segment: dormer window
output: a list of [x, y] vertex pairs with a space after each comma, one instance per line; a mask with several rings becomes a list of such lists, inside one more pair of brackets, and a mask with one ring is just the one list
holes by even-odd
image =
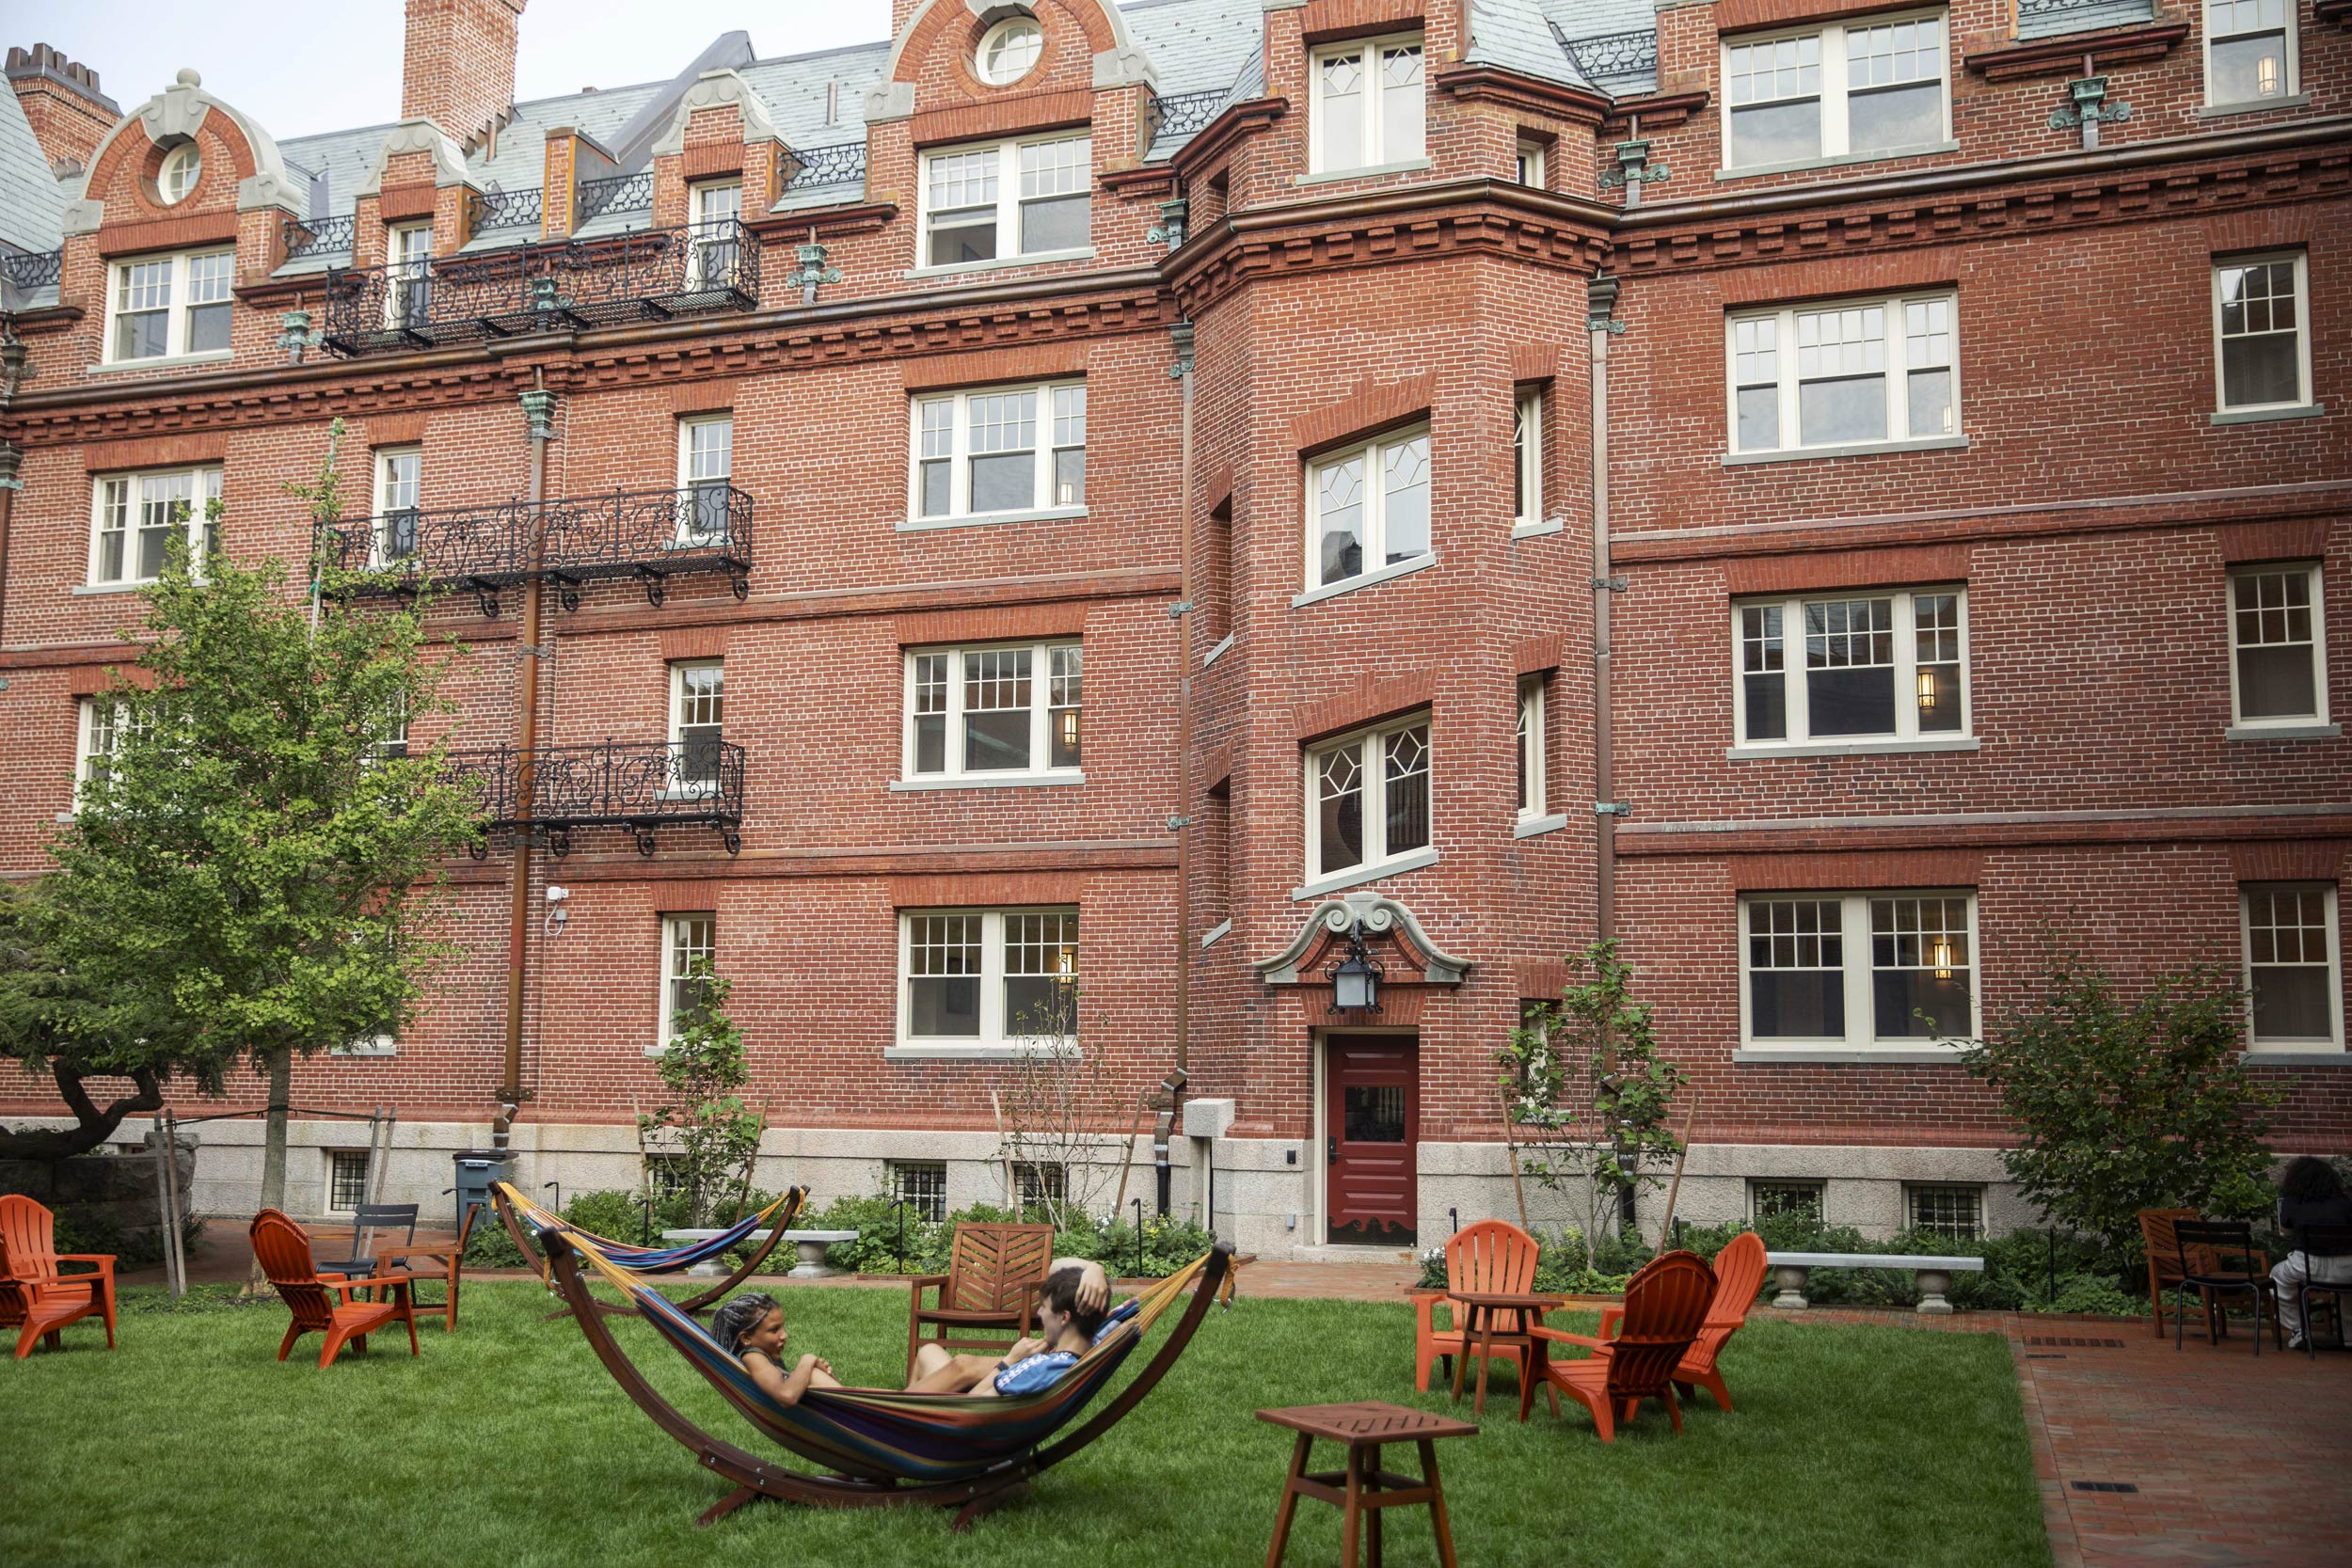
[[202, 355], [225, 355], [230, 351], [235, 256], [230, 250], [132, 259], [112, 264], [107, 299], [106, 364], [174, 359]]
[[1947, 86], [1947, 65], [1942, 12], [1724, 40], [1722, 66], [1724, 92], [1724, 166], [1727, 171], [1763, 172], [1777, 168], [1913, 154], [1940, 149], [1950, 139]]
[[1091, 137], [1062, 135], [947, 149], [924, 154], [922, 267], [938, 268], [1022, 260], [1063, 260], [1084, 255], [1090, 243]]
[[976, 56], [977, 71], [983, 81], [993, 86], [1009, 86], [1027, 74], [1041, 55], [1042, 36], [1040, 24], [1033, 16], [1019, 14], [998, 22], [984, 34]]
[[1412, 34], [1352, 41], [1317, 49], [1311, 57], [1311, 173], [1378, 169], [1424, 158], [1425, 88], [1422, 35]]
[[156, 182], [161, 200], [167, 205], [176, 204], [185, 198], [195, 188], [201, 173], [201, 155], [199, 146], [193, 140], [181, 142], [167, 153], [159, 169]]

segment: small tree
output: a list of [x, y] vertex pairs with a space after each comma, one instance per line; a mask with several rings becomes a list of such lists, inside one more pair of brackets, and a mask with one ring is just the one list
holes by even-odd
[[1631, 997], [1632, 974], [1610, 939], [1569, 958], [1570, 976], [1560, 1002], [1530, 1007], [1497, 1059], [1502, 1069], [1500, 1085], [1522, 1170], [1548, 1190], [1581, 1205], [1587, 1268], [1596, 1264], [1596, 1236], [1619, 1227], [1639, 1190], [1661, 1184], [1663, 1159], [1681, 1147], [1669, 1127], [1670, 1102], [1687, 1076], [1658, 1056], [1649, 1005]]
[[2018, 1138], [2002, 1157], [2010, 1176], [2045, 1216], [2130, 1252], [2138, 1245], [2138, 1210], [2184, 1206], [2224, 1216], [2257, 1217], [2268, 1205], [2267, 1112], [2278, 1101], [2249, 1075], [2242, 1059], [2246, 997], [2233, 971], [2211, 962], [2160, 974], [2137, 996], [2126, 997], [2103, 967], [2075, 954], [2054, 954], [2035, 998], [1997, 1018], [1961, 1055], [1968, 1069], [1995, 1088]]
[[[46, 880], [21, 884], [0, 882], [0, 1049], [22, 1061], [27, 1072], [48, 1074], [77, 1123], [66, 1130], [0, 1130], [0, 1158], [56, 1161], [87, 1151], [105, 1142], [127, 1115], [161, 1109], [164, 1081], [177, 1069], [201, 1074], [218, 1065], [208, 1057], [185, 1062], [175, 1056], [172, 1033], [133, 1019], [73, 961], [70, 927], [77, 911], [56, 896]], [[102, 1106], [92, 1095], [89, 1079], [128, 1078], [133, 1089]]]
[[764, 1120], [746, 1107], [739, 1091], [750, 1082], [748, 1057], [739, 1027], [726, 1015], [732, 982], [713, 971], [707, 959], [696, 959], [691, 973], [687, 1003], [674, 1015], [672, 1039], [656, 1063], [670, 1101], [639, 1117], [641, 1132], [666, 1140], [687, 1204], [689, 1226], [703, 1227], [729, 1185], [746, 1174], [756, 1154]]
[[[1076, 990], [1074, 983], [1058, 983], [1025, 1010], [1015, 1023], [1018, 1041], [1015, 1053], [1003, 1070], [999, 1086], [1005, 1127], [1001, 1156], [1016, 1169], [1025, 1164], [1038, 1170], [1037, 1204], [1057, 1228], [1066, 1228], [1073, 1215], [1089, 1215], [1115, 1175], [1115, 1164], [1100, 1158], [1118, 1144], [1117, 1132], [1104, 1131], [1115, 1121], [1117, 1101], [1104, 1052], [1083, 1053], [1076, 1048]], [[1058, 1188], [1046, 1173], [1061, 1172]], [[1021, 1196], [1016, 1190], [1008, 1200], [1018, 1207]]]

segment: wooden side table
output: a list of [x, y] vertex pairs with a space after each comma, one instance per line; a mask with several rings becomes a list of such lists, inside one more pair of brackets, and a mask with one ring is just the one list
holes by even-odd
[[[1452, 1396], [1457, 1403], [1463, 1392], [1465, 1372], [1473, 1354], [1477, 1359], [1476, 1391], [1473, 1414], [1483, 1415], [1489, 1366], [1498, 1340], [1507, 1350], [1516, 1350], [1522, 1383], [1532, 1370], [1534, 1339], [1529, 1331], [1547, 1312], [1565, 1306], [1565, 1297], [1533, 1293], [1449, 1291], [1448, 1295], [1463, 1317], [1464, 1354], [1455, 1363]], [[1514, 1315], [1511, 1328], [1498, 1329], [1495, 1319], [1505, 1312]]]
[[[1295, 1431], [1297, 1434], [1265, 1567], [1278, 1568], [1284, 1555], [1299, 1497], [1312, 1497], [1343, 1508], [1343, 1562], [1345, 1568], [1358, 1568], [1359, 1533], [1369, 1533], [1368, 1568], [1382, 1568], [1382, 1513], [1390, 1508], [1428, 1505], [1442, 1568], [1457, 1568], [1434, 1446], [1438, 1439], [1477, 1434], [1472, 1423], [1385, 1402], [1362, 1402], [1259, 1410], [1256, 1418]], [[1413, 1479], [1380, 1469], [1378, 1462], [1382, 1446], [1408, 1442], [1417, 1445], [1422, 1474]], [[1344, 1470], [1311, 1473], [1305, 1467], [1315, 1438], [1342, 1443], [1347, 1449]]]

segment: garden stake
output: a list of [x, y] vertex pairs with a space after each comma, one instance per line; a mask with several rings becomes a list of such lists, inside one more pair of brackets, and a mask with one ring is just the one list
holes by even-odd
[[1143, 1228], [1142, 1201], [1139, 1197], [1133, 1200], [1136, 1212], [1136, 1277], [1140, 1278], [1144, 1273], [1143, 1251]]
[[1508, 1093], [1504, 1091], [1502, 1095], [1507, 1155], [1520, 1227], [1523, 1230], [1529, 1228], [1517, 1150], [1515, 1128]]
[[165, 1148], [164, 1175], [168, 1206], [165, 1233], [168, 1287], [175, 1300], [185, 1295], [188, 1288], [183, 1244], [178, 1223], [179, 1191], [177, 1180], [177, 1122], [173, 1113], [167, 1105], [164, 1111]]
[[1665, 1252], [1672, 1231], [1674, 1212], [1678, 1195], [1678, 1188], [1689, 1146], [1689, 1137], [1694, 1118], [1698, 1095], [1694, 1090], [1688, 1107], [1666, 1206], [1664, 1221], [1661, 1225], [1660, 1250]]
[[1119, 1191], [1113, 1206], [1113, 1214], [1125, 1206], [1125, 1194], [1142, 1128], [1150, 1111], [1148, 1093], [1139, 1093], [1136, 1115], [1133, 1125], [1125, 1161], [1121, 1167]]

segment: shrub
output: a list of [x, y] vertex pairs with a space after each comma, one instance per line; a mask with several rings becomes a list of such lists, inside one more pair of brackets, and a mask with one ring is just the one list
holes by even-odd
[[[1041, 1209], [1023, 1215], [987, 1204], [952, 1212], [942, 1224], [926, 1221], [910, 1210], [894, 1212], [889, 1196], [877, 1195], [839, 1197], [804, 1222], [809, 1228], [855, 1228], [859, 1239], [828, 1247], [827, 1259], [832, 1266], [869, 1274], [945, 1274], [949, 1267], [954, 1227], [961, 1224], [1026, 1222], [1050, 1223]], [[1065, 1224], [1057, 1233], [1055, 1255], [1100, 1261], [1117, 1277], [1135, 1275], [1137, 1240], [1132, 1223], [1104, 1223], [1086, 1215], [1065, 1212]], [[1213, 1234], [1187, 1220], [1146, 1217], [1142, 1238], [1143, 1277], [1163, 1277], [1209, 1251], [1216, 1243]], [[904, 1268], [900, 1268], [899, 1226], [904, 1217]]]

